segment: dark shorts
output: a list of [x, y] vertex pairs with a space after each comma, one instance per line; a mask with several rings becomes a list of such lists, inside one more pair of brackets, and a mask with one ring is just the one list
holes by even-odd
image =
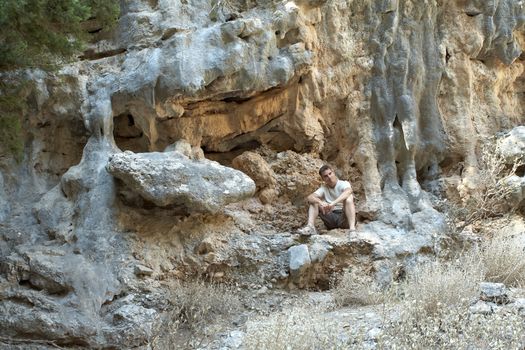
[[345, 214], [344, 213], [342, 209], [337, 209], [325, 214], [319, 212], [319, 216], [324, 223], [327, 229], [332, 230], [330, 229], [341, 228], [349, 228], [349, 225]]

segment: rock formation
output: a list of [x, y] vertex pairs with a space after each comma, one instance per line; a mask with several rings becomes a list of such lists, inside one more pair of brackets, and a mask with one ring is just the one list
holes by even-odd
[[[327, 288], [330, 275], [353, 264], [368, 264], [380, 280], [388, 281], [394, 263], [408, 265], [437, 252], [446, 227], [443, 215], [435, 209], [435, 195], [460, 196], [475, 190], [479, 145], [485, 138], [523, 123], [525, 115], [525, 7], [520, 0], [418, 0], [176, 1], [136, 0], [122, 2], [118, 28], [109, 33], [96, 33], [82, 60], [53, 73], [34, 71], [18, 73], [33, 82], [26, 95], [29, 109], [24, 117], [25, 152], [21, 164], [6, 156], [0, 158], [0, 337], [39, 339], [63, 346], [130, 348], [147, 344], [155, 330], [165, 291], [159, 280], [203, 275], [216, 280], [237, 281], [241, 286], [310, 287]], [[318, 168], [324, 161], [334, 165], [342, 178], [351, 180], [358, 200], [359, 234], [351, 239], [338, 230], [303, 242], [294, 232], [307, 218], [302, 200], [319, 185]]]
[[217, 213], [224, 205], [250, 197], [255, 191], [255, 185], [252, 179], [241, 172], [222, 166], [216, 162], [204, 160], [194, 161], [188, 159], [179, 152], [135, 154], [131, 150], [111, 156], [107, 166], [107, 171], [115, 177], [123, 181], [131, 190], [160, 207], [173, 205], [185, 208], [189, 212]]

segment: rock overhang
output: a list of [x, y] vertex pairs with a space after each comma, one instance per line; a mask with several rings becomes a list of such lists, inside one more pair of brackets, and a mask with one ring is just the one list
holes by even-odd
[[255, 192], [255, 184], [252, 179], [240, 171], [223, 166], [216, 162], [205, 159], [193, 160], [177, 152], [166, 152], [134, 153], [129, 151], [112, 155], [109, 160], [106, 169], [115, 177], [121, 180], [131, 189], [145, 199], [160, 207], [173, 206], [182, 206], [190, 212], [215, 213], [226, 205], [252, 196]]

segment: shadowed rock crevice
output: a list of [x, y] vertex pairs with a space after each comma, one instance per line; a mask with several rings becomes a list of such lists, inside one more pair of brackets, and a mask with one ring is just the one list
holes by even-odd
[[135, 118], [130, 113], [125, 113], [114, 117], [113, 123], [113, 135], [116, 145], [123, 151], [129, 150], [137, 153], [150, 151], [149, 141], [140, 126], [135, 123]]
[[123, 54], [127, 52], [128, 51], [124, 48], [119, 48], [117, 49], [99, 52], [96, 52], [92, 50], [88, 50], [83, 53], [79, 58], [85, 60], [97, 60], [101, 59], [115, 56]]
[[[252, 96], [236, 91], [228, 92], [227, 97], [221, 96], [195, 101], [184, 99], [170, 99], [164, 102], [158, 101], [156, 111], [140, 103], [141, 97], [133, 102], [127, 100], [126, 105], [129, 110], [119, 114], [113, 118], [113, 136], [119, 149], [137, 152], [163, 150], [169, 145], [178, 140], [183, 139], [193, 145], [202, 147], [206, 153], [215, 154], [212, 159], [233, 158], [227, 154], [239, 154], [238, 150], [253, 148], [250, 144], [263, 144], [277, 151], [292, 149], [299, 151], [311, 151], [317, 149], [322, 132], [316, 120], [311, 120], [304, 124], [295, 121], [298, 113], [310, 113], [300, 110], [303, 97], [300, 85], [294, 80], [286, 87], [272, 88]], [[130, 97], [117, 92], [112, 98], [114, 112], [122, 109], [121, 105], [123, 100]], [[147, 96], [151, 93], [146, 86], [139, 96]], [[220, 156], [224, 152], [224, 157]]]

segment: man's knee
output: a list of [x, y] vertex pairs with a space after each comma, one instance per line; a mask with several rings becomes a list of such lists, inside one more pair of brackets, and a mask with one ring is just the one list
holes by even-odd
[[344, 204], [345, 206], [349, 205], [353, 205], [354, 204], [354, 200], [353, 195], [351, 195], [346, 199], [344, 200]]
[[309, 207], [313, 207], [317, 209], [319, 208], [319, 204], [317, 203], [308, 203]]

